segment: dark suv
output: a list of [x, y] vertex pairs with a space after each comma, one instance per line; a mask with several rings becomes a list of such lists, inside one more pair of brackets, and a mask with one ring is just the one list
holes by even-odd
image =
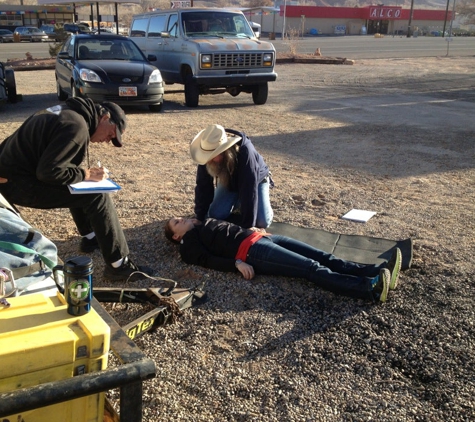
[[76, 23], [72, 24], [71, 23], [68, 23], [64, 24], [64, 31], [76, 34], [90, 34], [91, 32], [90, 28], [87, 26], [83, 24]]
[[54, 41], [56, 42], [61, 41], [65, 39], [65, 36], [64, 31], [58, 32], [56, 27], [54, 26], [56, 25], [48, 24], [44, 24], [46, 25], [42, 25], [39, 29], [43, 31], [47, 34], [49, 39]]

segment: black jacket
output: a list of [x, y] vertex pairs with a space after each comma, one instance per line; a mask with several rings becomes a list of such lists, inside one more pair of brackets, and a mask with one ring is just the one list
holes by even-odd
[[79, 182], [84, 180], [85, 174], [79, 167], [86, 156], [90, 137], [95, 131], [99, 123], [100, 118], [94, 102], [89, 99], [74, 98], [67, 101], [65, 106], [59, 105], [41, 111], [31, 116], [10, 136], [0, 143], [0, 176], [7, 178], [14, 183], [17, 178], [31, 177], [48, 184], [65, 185]]
[[[230, 182], [230, 190], [238, 192], [241, 205], [240, 209], [242, 216], [242, 220], [241, 225], [247, 228], [256, 226], [256, 222], [258, 206], [258, 186], [269, 174], [269, 169], [263, 158], [256, 150], [251, 141], [244, 133], [225, 128], [226, 132], [232, 133], [243, 138], [237, 143], [240, 147], [238, 155], [238, 164]], [[196, 218], [201, 221], [206, 217], [214, 196], [214, 181], [212, 176], [207, 172], [206, 165], [198, 165], [197, 171], [195, 193], [195, 210]]]
[[250, 229], [245, 229], [237, 225], [231, 223], [210, 218], [204, 220], [202, 224], [197, 225], [183, 236], [180, 246], [180, 253], [183, 260], [188, 264], [193, 264], [221, 271], [236, 271], [235, 264], [235, 258], [242, 241], [253, 233]]

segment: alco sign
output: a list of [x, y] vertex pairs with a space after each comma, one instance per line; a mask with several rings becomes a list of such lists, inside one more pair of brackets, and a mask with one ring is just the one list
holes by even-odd
[[191, 0], [189, 1], [185, 1], [180, 0], [176, 1], [171, 1], [171, 7], [172, 9], [179, 8], [192, 7], [191, 2]]
[[401, 17], [401, 8], [397, 7], [370, 7], [369, 19], [400, 19]]

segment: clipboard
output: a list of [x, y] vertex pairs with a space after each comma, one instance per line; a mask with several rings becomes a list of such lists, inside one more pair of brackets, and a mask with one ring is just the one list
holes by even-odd
[[122, 188], [118, 184], [110, 179], [106, 179], [99, 182], [91, 181], [85, 181], [69, 185], [67, 186], [72, 194], [82, 194], [105, 193], [113, 193], [118, 191]]

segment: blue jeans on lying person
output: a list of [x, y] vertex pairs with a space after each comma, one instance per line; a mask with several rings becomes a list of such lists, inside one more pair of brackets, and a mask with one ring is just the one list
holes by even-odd
[[[233, 211], [240, 208], [239, 193], [229, 190], [224, 186], [218, 182], [216, 189], [215, 189], [213, 201], [210, 206], [207, 217], [214, 218], [220, 220], [227, 220]], [[270, 202], [270, 196], [269, 192], [270, 188], [270, 184], [267, 177], [266, 180], [258, 185], [258, 209], [256, 221], [256, 227], [263, 228], [269, 227], [273, 219], [273, 211]]]
[[357, 298], [373, 300], [371, 280], [378, 275], [380, 269], [384, 266], [360, 264], [340, 259], [331, 254], [315, 248], [307, 244], [285, 236], [277, 235], [271, 235], [259, 239], [249, 250], [246, 262], [254, 268], [256, 274], [275, 275], [307, 279], [322, 289], [341, 295]]

